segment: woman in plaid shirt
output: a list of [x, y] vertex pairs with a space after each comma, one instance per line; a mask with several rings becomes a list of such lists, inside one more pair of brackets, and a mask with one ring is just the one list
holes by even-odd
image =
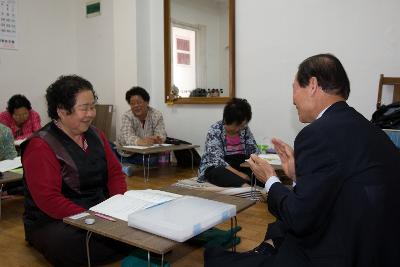
[[[122, 116], [122, 123], [120, 133], [118, 140], [119, 144], [123, 146], [130, 145], [145, 146], [164, 143], [167, 135], [166, 133], [165, 126], [161, 112], [149, 106], [150, 97], [148, 93], [144, 88], [135, 86], [126, 92], [125, 98], [130, 107]], [[120, 158], [122, 163], [141, 164], [143, 163], [143, 156], [134, 154], [132, 155], [126, 154], [119, 151], [119, 154], [123, 156]], [[158, 161], [158, 155], [154, 155], [150, 159], [149, 165], [155, 165]]]

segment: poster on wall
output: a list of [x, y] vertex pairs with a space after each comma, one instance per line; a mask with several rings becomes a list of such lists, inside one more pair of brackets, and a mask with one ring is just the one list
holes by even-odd
[[17, 49], [17, 29], [16, 24], [17, 0], [0, 0], [0, 49]]

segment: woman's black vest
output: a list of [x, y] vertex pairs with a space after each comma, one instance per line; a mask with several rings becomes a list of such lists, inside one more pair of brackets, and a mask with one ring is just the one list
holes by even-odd
[[[45, 141], [53, 151], [61, 166], [62, 187], [61, 192], [65, 197], [80, 206], [87, 209], [106, 199], [109, 195], [107, 187], [107, 163], [104, 149], [104, 145], [96, 129], [92, 125], [84, 134], [88, 144], [88, 152], [84, 151], [69, 137], [52, 122], [50, 122], [35, 134], [21, 146], [21, 153], [23, 159], [25, 149], [31, 138], [38, 137]], [[45, 222], [55, 221], [38, 208], [32, 198], [24, 178], [25, 188], [25, 210], [23, 218], [26, 230], [32, 229], [36, 226], [39, 227]], [[40, 179], [40, 173], [36, 173], [34, 179]], [[30, 172], [24, 168], [24, 173]]]

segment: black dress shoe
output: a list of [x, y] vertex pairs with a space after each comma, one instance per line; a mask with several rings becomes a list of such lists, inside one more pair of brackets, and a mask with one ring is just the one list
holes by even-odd
[[247, 252], [249, 253], [258, 254], [267, 256], [271, 256], [276, 254], [277, 250], [270, 244], [266, 242], [262, 242], [260, 245], [249, 251]]

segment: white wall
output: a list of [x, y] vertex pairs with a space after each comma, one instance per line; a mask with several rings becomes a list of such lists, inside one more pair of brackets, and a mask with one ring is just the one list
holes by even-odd
[[[363, 1], [359, 0], [338, 1], [320, 0], [293, 1], [285, 0], [274, 1], [251, 0], [247, 1], [236, 1], [236, 78], [237, 84], [236, 93], [237, 97], [247, 98], [253, 107], [253, 119], [250, 125], [257, 140], [262, 143], [264, 138], [268, 139], [276, 135], [293, 144], [294, 138], [303, 125], [298, 122], [297, 114], [292, 102], [292, 92], [291, 85], [299, 63], [307, 57], [319, 53], [329, 52], [335, 54], [342, 62], [349, 75], [352, 91], [348, 102], [361, 112], [365, 117], [370, 118], [375, 108], [379, 74], [384, 73], [389, 76], [400, 76], [400, 18], [398, 14], [400, 2], [396, 0], [389, 0], [384, 3], [372, 0]], [[169, 135], [203, 145], [208, 126], [222, 117], [223, 105], [180, 105], [168, 106], [162, 102], [163, 86], [163, 59], [162, 55], [163, 43], [162, 0], [151, 0], [151, 22], [152, 39], [150, 52], [152, 60], [151, 70], [152, 96], [152, 104], [163, 112]], [[139, 54], [142, 47], [138, 46]]]
[[124, 99], [126, 90], [137, 83], [136, 36], [136, 6], [134, 0], [101, 1], [101, 15], [93, 17], [87, 18], [85, 14], [85, 1], [81, 0], [76, 0], [77, 28], [76, 26], [77, 38], [77, 69], [76, 73], [88, 79], [93, 85], [99, 98], [99, 103], [104, 104], [115, 104], [115, 111], [113, 121], [113, 130], [110, 139], [115, 140], [115, 130], [120, 128], [121, 117], [123, 112], [129, 108]]
[[[8, 98], [15, 93], [23, 93], [30, 99], [35, 109], [39, 111], [44, 121], [47, 121], [44, 95], [46, 87], [61, 74], [77, 73], [87, 78], [94, 84], [102, 103], [116, 104], [117, 110], [115, 119], [118, 130], [122, 111], [129, 109], [124, 99], [125, 91], [134, 85], [141, 85], [150, 91], [151, 105], [163, 112], [169, 135], [203, 145], [209, 125], [222, 118], [223, 105], [181, 105], [167, 106], [164, 102], [163, 15], [162, 0], [134, 0], [102, 1], [102, 15], [89, 19], [84, 18], [84, 0], [37, 0], [33, 1], [19, 0], [18, 5], [18, 28], [19, 50], [0, 50], [0, 108], [4, 111]], [[369, 119], [375, 107], [379, 74], [383, 73], [388, 76], [400, 76], [400, 18], [398, 14], [400, 2], [396, 0], [388, 0], [383, 3], [372, 0], [350, 0], [346, 1], [308, 0], [297, 2], [286, 0], [273, 1], [250, 0], [236, 2], [236, 68], [237, 96], [247, 98], [252, 105], [254, 117], [250, 125], [258, 141], [266, 137], [278, 136], [291, 143], [303, 125], [297, 122], [297, 115], [292, 103], [291, 84], [298, 65], [303, 59], [316, 53], [331, 52], [340, 58], [350, 77], [352, 88], [349, 103]]]
[[[101, 1], [101, 15], [92, 17], [86, 17], [86, 2], [82, 0], [76, 0], [76, 16], [77, 24], [76, 28], [77, 40], [77, 65], [76, 74], [80, 75], [91, 82], [95, 90], [98, 97], [98, 103], [103, 104], [115, 104], [115, 75], [114, 71], [115, 67], [114, 62], [114, 24], [113, 1]], [[113, 129], [111, 133], [111, 139], [115, 139], [115, 125], [116, 117], [114, 112]]]
[[252, 126], [257, 138], [265, 136], [279, 136], [291, 142], [296, 134], [302, 126], [297, 121], [297, 113], [292, 105], [291, 84], [298, 65], [303, 59], [314, 54], [328, 52], [335, 54], [342, 62], [350, 78], [352, 92], [348, 102], [369, 119], [375, 107], [379, 74], [400, 76], [400, 18], [397, 13], [400, 7], [400, 2], [395, 0], [380, 2], [371, 0], [365, 1], [358, 0], [344, 1], [313, 0], [303, 1], [254, 1], [237, 1], [237, 76], [238, 96], [247, 97], [252, 104], [255, 112]]
[[76, 0], [76, 9], [77, 25], [76, 29], [77, 37], [77, 73], [92, 83], [99, 97], [98, 102], [102, 104], [112, 104], [115, 102], [114, 87], [114, 37], [114, 24], [113, 1], [101, 1], [101, 15], [87, 18], [86, 15], [86, 6], [85, 1], [80, 0]]
[[136, 40], [137, 36], [136, 27], [136, 0], [114, 0], [114, 62], [115, 70], [114, 68], [115, 77], [114, 86], [116, 113], [116, 124], [117, 132], [119, 132], [121, 121], [122, 113], [129, 109], [129, 107], [125, 100], [125, 92], [134, 85], [137, 85], [137, 49]]
[[0, 109], [2, 112], [6, 108], [8, 99], [15, 94], [24, 94], [30, 101], [33, 107], [41, 116], [43, 124], [49, 121], [46, 108], [46, 102], [44, 97], [46, 88], [59, 76], [66, 73], [73, 73], [76, 69], [76, 30], [74, 2], [70, 1], [38, 0], [33, 1], [27, 0], [19, 0], [17, 8], [17, 24], [18, 50], [8, 50], [0, 49]]
[[86, 19], [85, 10], [85, 0], [56, 0], [38, 0], [32, 1], [18, 0], [17, 28], [19, 45], [19, 50], [8, 50], [0, 49], [0, 110], [4, 110], [8, 99], [12, 94], [21, 93], [26, 95], [31, 102], [34, 109], [40, 113], [43, 124], [49, 121], [47, 116], [46, 103], [44, 96], [46, 88], [61, 75], [68, 74], [77, 74], [89, 80], [93, 85], [99, 97], [99, 103], [106, 104], [114, 104], [116, 108], [114, 120], [114, 131], [119, 128], [121, 113], [129, 108], [124, 99], [125, 91], [137, 83], [136, 34], [136, 0], [101, 1], [101, 15]]
[[153, 91], [151, 87], [151, 58], [150, 60], [151, 52], [151, 43], [152, 45], [151, 36], [152, 32], [150, 31], [153, 20], [150, 16], [153, 14], [150, 12], [150, 8], [151, 1], [141, 0], [136, 1], [137, 12], [136, 25], [138, 30], [136, 38], [137, 42], [137, 47], [139, 48], [137, 54], [137, 65], [141, 67], [137, 67], [137, 75], [138, 85], [144, 88], [150, 92]]

